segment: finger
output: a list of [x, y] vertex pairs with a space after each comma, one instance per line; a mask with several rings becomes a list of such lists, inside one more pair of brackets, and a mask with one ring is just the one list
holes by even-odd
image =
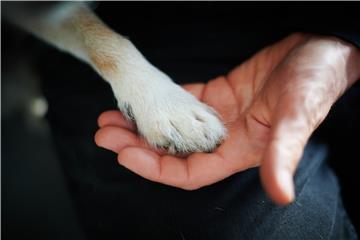
[[200, 83], [197, 83], [193, 84], [186, 84], [182, 86], [182, 87], [193, 95], [197, 98], [201, 100], [202, 100], [203, 93], [205, 85], [206, 84]]
[[113, 126], [105, 126], [97, 131], [95, 135], [95, 142], [98, 146], [112, 151], [118, 153], [125, 147], [140, 147], [151, 150], [158, 154], [162, 155], [166, 154], [166, 149], [155, 148], [151, 146], [143, 139], [133, 132], [128, 130], [124, 128]]
[[221, 76], [213, 80], [209, 81], [204, 90], [204, 94], [203, 101], [211, 106], [221, 115], [222, 119], [228, 122], [233, 122], [239, 115], [239, 106], [236, 98], [229, 84], [226, 80], [224, 76]]
[[287, 204], [293, 201], [295, 197], [293, 180], [293, 176], [297, 166], [302, 156], [305, 145], [313, 130], [311, 127], [307, 118], [308, 115], [299, 107], [286, 107], [284, 103], [277, 109], [282, 109], [276, 117], [271, 133], [270, 141], [265, 152], [260, 171], [263, 185], [270, 197], [278, 204]]
[[118, 156], [118, 162], [125, 167], [137, 174], [149, 180], [162, 183], [173, 186], [182, 186], [184, 181], [186, 181], [187, 177], [186, 161], [182, 159], [171, 156], [166, 156], [162, 157], [158, 154], [154, 152], [147, 149], [134, 147], [129, 147], [120, 152]]
[[136, 128], [134, 124], [125, 118], [120, 111], [114, 110], [109, 110], [111, 111], [106, 111], [101, 114], [98, 118], [98, 126], [102, 128], [102, 127], [107, 126], [116, 126], [128, 129], [133, 131]]
[[118, 160], [120, 164], [139, 175], [149, 180], [189, 190], [196, 189], [213, 183], [221, 180], [229, 176], [234, 173], [233, 169], [229, 167], [219, 155], [213, 154], [196, 153], [191, 155], [188, 159], [183, 159], [168, 155], [162, 156], [146, 149], [135, 147], [129, 147], [124, 149], [119, 153]]
[[112, 126], [105, 126], [98, 130], [95, 135], [95, 142], [98, 146], [112, 151], [117, 153], [119, 152], [124, 148], [130, 146], [138, 146], [147, 147], [143, 140], [142, 140], [136, 135], [132, 132], [126, 129], [118, 127]]

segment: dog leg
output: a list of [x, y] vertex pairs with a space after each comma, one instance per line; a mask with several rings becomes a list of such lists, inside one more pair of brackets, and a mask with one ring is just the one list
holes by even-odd
[[208, 152], [213, 151], [226, 135], [226, 130], [214, 110], [199, 101], [192, 95], [171, 81], [169, 77], [149, 63], [129, 40], [114, 32], [103, 23], [91, 10], [81, 3], [68, 3], [60, 7], [54, 8], [39, 16], [24, 20], [17, 19], [13, 21], [46, 41], [88, 63], [110, 84], [117, 99], [119, 108], [128, 119], [135, 121], [139, 132], [152, 146], [167, 149], [171, 153]]

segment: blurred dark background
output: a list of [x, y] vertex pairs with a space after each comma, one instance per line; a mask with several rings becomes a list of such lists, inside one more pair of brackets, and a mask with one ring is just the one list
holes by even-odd
[[35, 39], [2, 21], [2, 41], [1, 106], [2, 162], [2, 239], [84, 239], [79, 225], [72, 201], [70, 197], [63, 171], [56, 152], [48, 123], [45, 117], [48, 107], [47, 101], [44, 97], [40, 86], [39, 75], [33, 63], [33, 54], [37, 49], [32, 49]]
[[[61, 138], [63, 129], [69, 125], [78, 125], [87, 137], [83, 141], [93, 143], [93, 136], [96, 130], [96, 117], [103, 111], [116, 106], [108, 85], [104, 82], [86, 65], [58, 51], [2, 20], [1, 106], [2, 162], [2, 238], [7, 239], [22, 239], [26, 238], [47, 239], [84, 239], [83, 229], [77, 212], [79, 208], [72, 200], [78, 189], [72, 183], [75, 174], [71, 173], [72, 166], [84, 169], [84, 178], [91, 167], [77, 159], [76, 154], [72, 158], [73, 162], [66, 162], [61, 154], [61, 148], [67, 147], [54, 140], [54, 135]], [[263, 47], [276, 41], [295, 31], [304, 30], [311, 32], [344, 31], [356, 24], [355, 11], [359, 5], [341, 4], [330, 4], [325, 7], [320, 4], [275, 4], [263, 3], [231, 4], [199, 3], [195, 4], [167, 3], [102, 3], [94, 5], [95, 10], [105, 22], [122, 34], [129, 37], [148, 59], [155, 65], [171, 76], [178, 82], [187, 82], [206, 81], [227, 72], [251, 56]], [[331, 111], [328, 118], [314, 135], [327, 144], [330, 150], [329, 161], [339, 178], [341, 184], [345, 207], [358, 231], [360, 227], [359, 196], [360, 182], [358, 178], [359, 142], [356, 138], [360, 135], [360, 89], [358, 83], [344, 95]], [[64, 120], [55, 108], [68, 108], [69, 118]], [[346, 22], [334, 22], [340, 16], [347, 16]], [[71, 119], [91, 119], [91, 121], [75, 122]], [[96, 181], [91, 183], [90, 188], [96, 188]], [[115, 161], [107, 164], [117, 166]]]

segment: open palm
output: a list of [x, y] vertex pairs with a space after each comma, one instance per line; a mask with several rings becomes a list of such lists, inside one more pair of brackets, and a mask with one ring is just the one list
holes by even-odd
[[192, 84], [183, 86], [202, 101], [213, 107], [220, 115], [228, 130], [228, 136], [220, 146], [212, 153], [193, 153], [187, 156], [172, 156], [150, 147], [137, 135], [136, 128], [130, 123], [126, 121], [119, 111], [109, 111], [101, 114], [98, 121], [100, 128], [95, 136], [96, 143], [100, 146], [118, 153], [119, 163], [139, 175], [150, 180], [185, 189], [192, 190], [214, 183], [238, 172], [254, 167], [261, 166], [262, 181], [265, 188], [274, 201], [284, 204], [290, 202], [294, 197], [292, 182], [292, 176], [308, 139], [311, 134], [326, 116], [331, 106], [358, 75], [347, 72], [348, 62], [340, 61], [339, 58], [353, 59], [352, 53], [346, 51], [344, 44], [332, 39], [315, 38], [304, 34], [294, 34], [283, 40], [264, 49], [224, 77], [219, 77], [205, 84]]

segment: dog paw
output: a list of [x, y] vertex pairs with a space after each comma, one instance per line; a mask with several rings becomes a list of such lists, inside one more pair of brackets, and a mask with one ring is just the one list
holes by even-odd
[[172, 154], [179, 153], [183, 154], [193, 152], [212, 152], [224, 138], [226, 134], [226, 130], [218, 115], [213, 109], [197, 100], [195, 97], [176, 84], [165, 74], [150, 64], [136, 49], [129, 41], [125, 41], [120, 55], [116, 57], [117, 61], [109, 61], [119, 67], [114, 67], [115, 71], [109, 71], [101, 72], [111, 85], [121, 111], [128, 119], [135, 122], [137, 127], [138, 131], [149, 144], [157, 148], [167, 149]]
[[156, 86], [153, 85], [145, 87], [142, 91], [140, 86], [136, 90], [131, 90], [132, 94], [122, 100], [118, 98], [119, 107], [123, 114], [130, 120], [135, 122], [139, 133], [148, 143], [156, 148], [166, 149], [170, 154], [184, 154], [194, 152], [211, 152], [222, 142], [226, 134], [226, 130], [217, 113], [210, 107], [200, 102], [192, 95], [177, 85], [172, 82], [164, 82]]

